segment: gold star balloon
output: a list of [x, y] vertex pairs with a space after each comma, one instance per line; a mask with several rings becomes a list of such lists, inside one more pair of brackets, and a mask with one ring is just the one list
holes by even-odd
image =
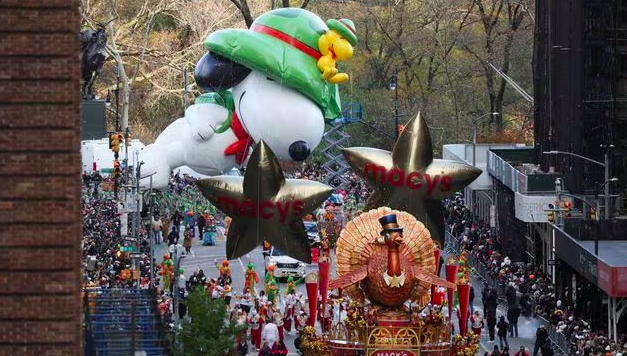
[[467, 186], [481, 174], [481, 170], [461, 162], [450, 160], [434, 159], [430, 134], [425, 120], [419, 115], [410, 121], [400, 135], [392, 152], [374, 148], [361, 147], [345, 148], [343, 153], [347, 161], [354, 170], [373, 186], [375, 190], [369, 199], [365, 210], [385, 206], [410, 213], [427, 226], [433, 239], [442, 247], [444, 240], [442, 235], [443, 227], [443, 214], [440, 200], [451, 195]]
[[227, 259], [239, 258], [249, 252], [266, 240], [287, 255], [306, 263], [311, 263], [311, 252], [307, 234], [302, 219], [306, 215], [311, 213], [329, 197], [333, 190], [330, 186], [310, 180], [286, 179], [275, 155], [262, 140], [255, 148], [249, 160], [244, 177], [221, 176], [198, 180], [196, 184], [202, 193], [213, 205], [232, 218], [227, 237], [226, 251]]

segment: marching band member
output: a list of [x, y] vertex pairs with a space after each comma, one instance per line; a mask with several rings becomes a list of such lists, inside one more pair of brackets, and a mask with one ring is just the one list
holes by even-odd
[[229, 306], [231, 301], [232, 295], [232, 288], [230, 284], [226, 284], [224, 287], [222, 296], [224, 300], [226, 305]]
[[296, 297], [295, 292], [293, 289], [285, 298], [285, 302], [284, 325], [284, 329], [293, 336], [292, 327], [292, 318], [294, 318], [294, 310], [296, 302]]
[[309, 317], [305, 311], [301, 310], [299, 315], [296, 319], [295, 327], [298, 332], [298, 333], [302, 333], [307, 324]]
[[280, 308], [274, 308], [273, 319], [274, 322], [277, 326], [279, 334], [279, 340], [284, 340], [284, 317], [282, 312], [281, 314]]
[[245, 289], [245, 293], [241, 296], [239, 303], [241, 308], [247, 313], [249, 313], [253, 302], [254, 297], [252, 295], [250, 291], [250, 289]]
[[261, 339], [262, 325], [264, 322], [264, 320], [260, 314], [258, 314], [257, 310], [253, 308], [250, 316], [248, 320], [248, 324], [250, 325], [251, 329], [251, 341], [255, 347], [258, 352], [261, 346]]

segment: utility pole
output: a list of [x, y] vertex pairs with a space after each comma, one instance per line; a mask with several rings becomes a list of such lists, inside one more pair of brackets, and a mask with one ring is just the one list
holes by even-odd
[[175, 344], [177, 347], [181, 346], [179, 337], [180, 329], [180, 322], [179, 307], [180, 299], [179, 280], [181, 259], [186, 256], [181, 256], [180, 253], [182, 248], [181, 244], [171, 245], [172, 251], [171, 251], [171, 256], [174, 256], [174, 267], [173, 290], [173, 301], [174, 305], [173, 308], [174, 320]]
[[128, 153], [128, 147], [130, 143], [130, 125], [125, 128], [124, 138], [125, 148], [124, 169], [124, 179], [126, 182], [127, 185], [128, 183], [129, 174]]
[[394, 126], [396, 140], [398, 140], [399, 134], [399, 126], [398, 119], [399, 121], [398, 104], [398, 75], [396, 72], [390, 79], [389, 89], [394, 91], [395, 95], [394, 100], [394, 120], [395, 128]]
[[615, 146], [613, 145], [601, 145], [602, 148], [605, 148], [604, 159], [604, 205], [605, 205], [604, 209], [604, 213], [605, 219], [610, 219], [610, 189], [609, 185], [610, 177], [610, 159], [609, 150]]
[[150, 217], [151, 225], [149, 230], [150, 248], [150, 281], [149, 285], [151, 289], [154, 288], [154, 236], [155, 234], [152, 227], [153, 215], [154, 202], [154, 198], [152, 190], [153, 184], [153, 179], [151, 174], [150, 179], [150, 185], [149, 189], [150, 195]]
[[[141, 238], [139, 230], [139, 221], [141, 217], [140, 194], [140, 189], [139, 184], [140, 178], [141, 166], [143, 162], [137, 164], [136, 174], [135, 189], [135, 196], [137, 205], [134, 220], [134, 234], [136, 238], [136, 250], [139, 254], [141, 246]], [[139, 265], [135, 261], [135, 268], [137, 271], [137, 284], [136, 288], [139, 289], [140, 281]]]

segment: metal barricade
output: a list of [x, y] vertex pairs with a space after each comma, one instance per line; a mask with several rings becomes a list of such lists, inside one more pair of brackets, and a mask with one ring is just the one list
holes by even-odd
[[547, 331], [553, 346], [552, 348], [556, 355], [561, 355], [565, 356], [570, 355], [575, 353], [572, 346], [565, 336], [559, 332], [545, 319], [543, 317], [537, 316], [538, 320], [540, 320], [544, 326]]

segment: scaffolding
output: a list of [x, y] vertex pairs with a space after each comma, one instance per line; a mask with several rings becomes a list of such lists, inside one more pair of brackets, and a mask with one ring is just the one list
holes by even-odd
[[360, 103], [355, 103], [351, 102], [343, 105], [343, 111], [342, 116], [330, 124], [330, 129], [322, 136], [325, 143], [325, 148], [321, 151], [327, 160], [321, 167], [327, 172], [324, 182], [336, 188], [342, 187], [349, 182], [343, 177], [343, 173], [350, 169], [342, 154], [343, 144], [350, 139], [350, 135], [344, 130], [346, 125], [355, 122], [362, 122], [362, 107]]

